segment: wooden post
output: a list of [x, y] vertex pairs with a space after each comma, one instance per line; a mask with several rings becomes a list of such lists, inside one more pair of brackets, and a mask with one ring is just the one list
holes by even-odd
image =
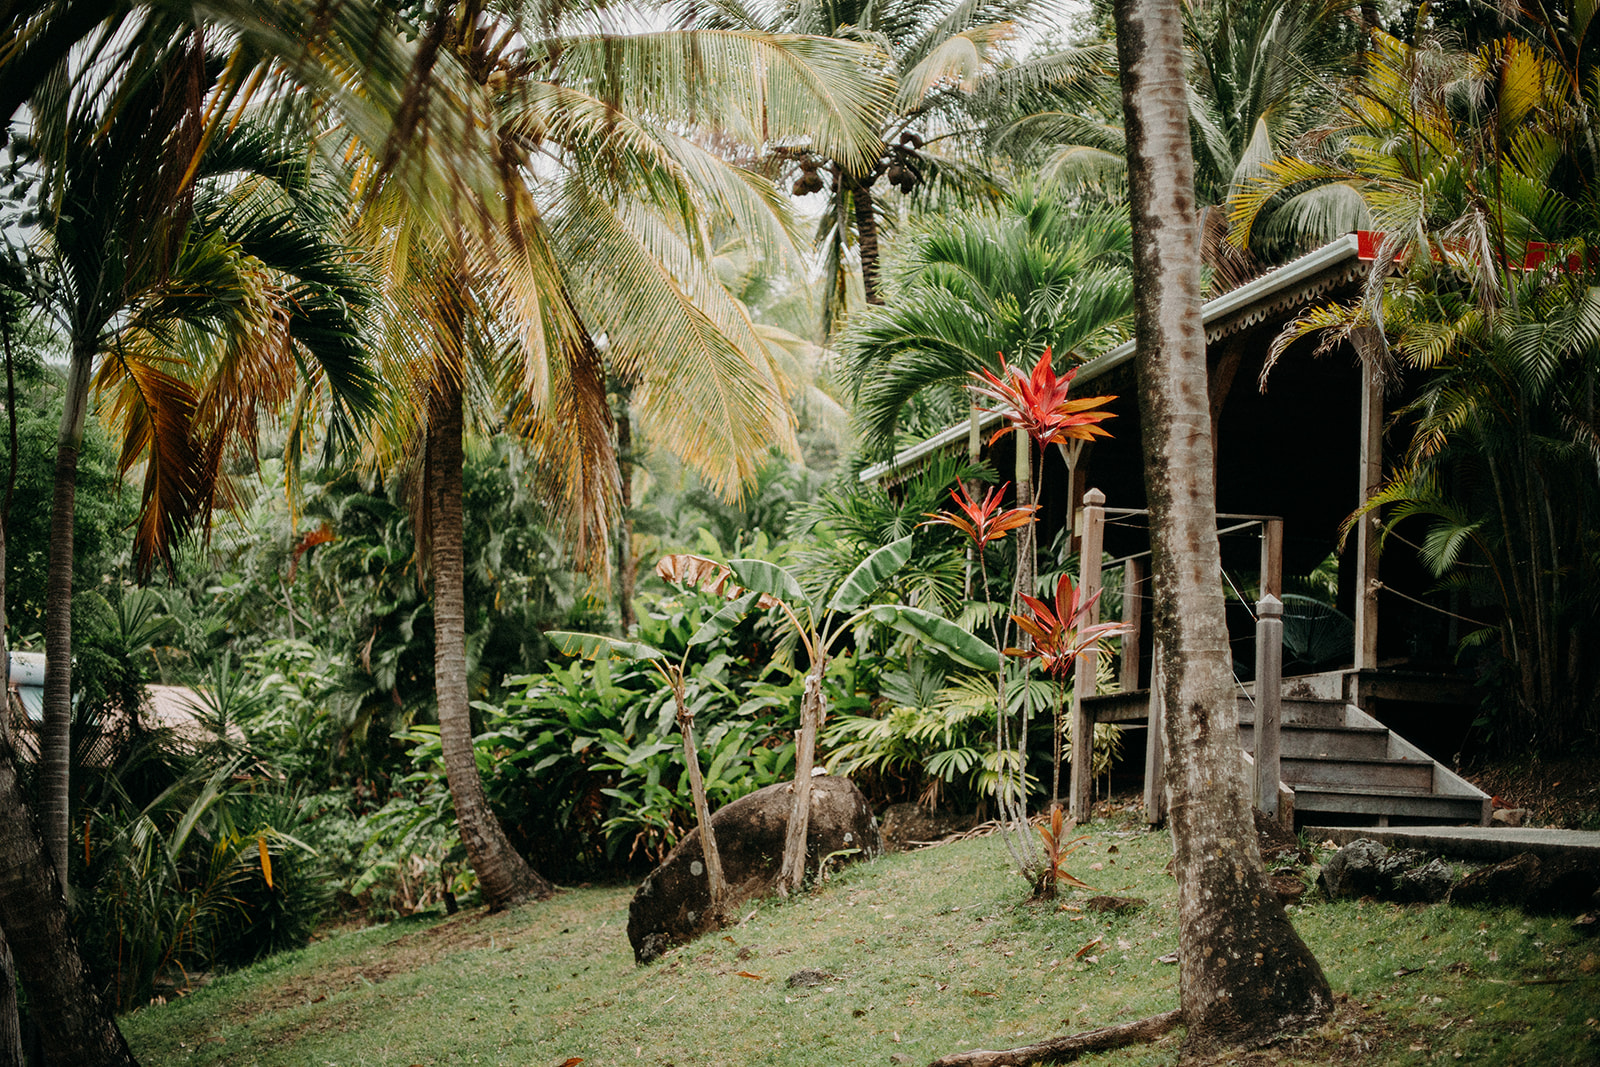
[[1283, 616], [1283, 605], [1276, 596], [1268, 594], [1262, 597], [1257, 606], [1254, 748], [1254, 802], [1258, 810], [1273, 819], [1278, 818], [1281, 745], [1280, 735]]
[[[1084, 706], [1082, 697], [1096, 693], [1097, 665], [1096, 656], [1079, 657], [1075, 665], [1071, 721], [1071, 772], [1069, 782], [1069, 814], [1080, 824], [1089, 821], [1094, 722]], [[1105, 494], [1097, 489], [1090, 489], [1083, 497], [1084, 530], [1081, 549], [1079, 590], [1080, 602], [1088, 602], [1101, 588]], [[1079, 618], [1078, 626], [1094, 625], [1098, 620], [1098, 604]]]
[[1119, 678], [1119, 691], [1128, 692], [1139, 689], [1143, 602], [1146, 568], [1142, 558], [1127, 559], [1124, 567], [1122, 621], [1128, 628], [1121, 639], [1121, 660]]
[[[1356, 528], [1356, 580], [1354, 665], [1358, 670], [1376, 668], [1377, 662], [1378, 513], [1373, 511], [1363, 515]], [[1363, 359], [1363, 365], [1358, 506], [1363, 506], [1379, 489], [1382, 479], [1382, 439], [1383, 393], [1381, 383], [1369, 360]]]
[[1144, 803], [1147, 821], [1151, 825], [1159, 825], [1165, 818], [1164, 748], [1164, 702], [1162, 690], [1161, 645], [1158, 639], [1152, 648], [1152, 666], [1149, 702], [1145, 773]]
[[1258, 596], [1282, 597], [1283, 561], [1283, 523], [1281, 519], [1266, 519], [1262, 525], [1262, 539], [1260, 565], [1260, 576]]

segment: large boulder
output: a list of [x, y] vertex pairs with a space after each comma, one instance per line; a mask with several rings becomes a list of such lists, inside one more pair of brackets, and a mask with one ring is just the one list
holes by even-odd
[[[690, 832], [640, 886], [630, 904], [628, 934], [637, 962], [646, 964], [670, 948], [717, 928], [717, 918], [710, 914], [710, 901], [698, 832]], [[712, 823], [729, 889], [729, 917], [746, 901], [773, 892], [779, 871], [788, 821], [793, 803], [792, 782], [771, 785], [730, 803], [713, 814]], [[806, 872], [814, 875], [820, 862], [834, 856], [833, 862], [873, 858], [883, 853], [882, 833], [865, 798], [852, 781], [842, 776], [817, 776], [812, 781], [810, 818], [807, 839]]]

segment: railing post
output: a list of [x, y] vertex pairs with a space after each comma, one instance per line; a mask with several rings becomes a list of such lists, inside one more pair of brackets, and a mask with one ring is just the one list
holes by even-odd
[[1142, 558], [1130, 558], [1124, 565], [1122, 601], [1122, 621], [1127, 628], [1121, 639], [1121, 659], [1119, 677], [1119, 691], [1129, 692], [1139, 688], [1143, 607], [1145, 576], [1145, 566]]
[[1262, 538], [1260, 568], [1259, 596], [1282, 597], [1283, 560], [1283, 521], [1279, 519], [1267, 519], [1262, 522]]
[[1281, 741], [1280, 737], [1283, 613], [1282, 602], [1275, 596], [1267, 594], [1257, 603], [1255, 719], [1253, 728], [1255, 780], [1253, 789], [1255, 805], [1262, 813], [1273, 819], [1279, 816], [1279, 796]]
[[[1097, 667], [1096, 656], [1079, 657], [1075, 665], [1071, 721], [1071, 765], [1069, 783], [1069, 815], [1079, 823], [1087, 822], [1090, 815], [1094, 724], [1083, 703], [1083, 697], [1096, 693]], [[1105, 494], [1096, 488], [1084, 494], [1084, 520], [1080, 557], [1079, 602], [1086, 602], [1100, 590], [1103, 547]], [[1098, 620], [1098, 604], [1079, 619], [1078, 626], [1094, 625]]]

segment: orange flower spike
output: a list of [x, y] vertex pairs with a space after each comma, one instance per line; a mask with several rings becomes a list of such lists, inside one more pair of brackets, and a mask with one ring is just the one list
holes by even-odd
[[927, 514], [929, 521], [919, 525], [947, 524], [961, 530], [981, 549], [990, 542], [1004, 536], [1007, 532], [1035, 521], [1034, 514], [1040, 506], [1032, 505], [1001, 510], [1000, 505], [1009, 482], [989, 490], [982, 503], [976, 503], [959, 487], [950, 493], [961, 514], [948, 510]]

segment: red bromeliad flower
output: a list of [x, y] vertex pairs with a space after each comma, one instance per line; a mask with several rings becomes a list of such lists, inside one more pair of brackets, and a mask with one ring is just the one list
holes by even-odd
[[1100, 594], [1098, 590], [1084, 602], [1080, 602], [1080, 592], [1069, 575], [1063, 574], [1059, 579], [1054, 606], [1026, 594], [1020, 594], [1031, 616], [1011, 615], [1019, 628], [1033, 639], [1031, 648], [1026, 650], [1011, 648], [1004, 650], [1008, 655], [1039, 659], [1046, 673], [1060, 681], [1079, 657], [1097, 652], [1103, 639], [1125, 633], [1130, 629], [1123, 623], [1103, 623], [1084, 626], [1080, 624], [1098, 601]]
[[1116, 398], [1112, 395], [1069, 400], [1069, 388], [1077, 367], [1058, 377], [1053, 369], [1051, 348], [1046, 348], [1030, 375], [1007, 363], [1002, 354], [1000, 375], [996, 376], [985, 369], [972, 373], [974, 392], [998, 402], [995, 410], [1002, 414], [1007, 424], [990, 438], [991, 444], [1013, 429], [1025, 430], [1041, 448], [1051, 442], [1065, 443], [1069, 439], [1087, 440], [1111, 434], [1097, 424], [1115, 415], [1101, 406]]
[[1003, 494], [1009, 483], [996, 488], [991, 488], [981, 504], [975, 502], [959, 487], [951, 492], [952, 498], [966, 517], [949, 510], [927, 514], [930, 521], [919, 525], [947, 524], [955, 527], [971, 538], [980, 550], [988, 543], [1001, 537], [1009, 531], [1032, 523], [1039, 504], [999, 510]]

